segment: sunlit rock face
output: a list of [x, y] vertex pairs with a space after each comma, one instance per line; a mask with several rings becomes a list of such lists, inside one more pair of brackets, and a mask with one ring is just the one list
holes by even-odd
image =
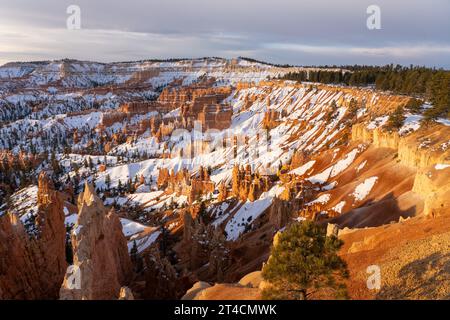
[[[95, 193], [91, 185], [86, 184], [84, 191], [78, 198], [78, 219], [72, 232], [72, 241], [75, 271], [69, 269], [60, 291], [60, 298], [64, 300], [78, 299], [89, 300], [118, 299], [121, 287], [128, 284], [132, 275], [132, 266], [128, 251], [126, 239], [122, 231], [122, 227], [118, 217], [113, 210], [109, 211]], [[73, 280], [72, 276], [79, 278]]]

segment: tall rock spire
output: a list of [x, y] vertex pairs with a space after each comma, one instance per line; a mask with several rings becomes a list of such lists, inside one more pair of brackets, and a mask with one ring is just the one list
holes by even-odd
[[122, 232], [122, 227], [119, 218], [113, 210], [109, 211], [104, 206], [101, 200], [95, 193], [93, 186], [86, 183], [84, 192], [79, 195], [78, 202], [78, 219], [71, 236], [74, 255], [74, 265], [68, 268], [60, 293], [60, 298], [65, 300], [80, 299], [96, 300], [101, 299], [115, 299], [119, 297], [121, 287], [128, 284], [132, 275], [132, 266], [125, 237]]

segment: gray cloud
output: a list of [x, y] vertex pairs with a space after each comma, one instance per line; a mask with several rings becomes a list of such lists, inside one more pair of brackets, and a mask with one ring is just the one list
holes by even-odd
[[[361, 63], [372, 64], [395, 63], [450, 67], [449, 51], [450, 41], [450, 1], [444, 0], [421, 1], [417, 0], [343, 0], [337, 1], [313, 0], [244, 0], [229, 0], [220, 2], [208, 0], [154, 0], [150, 1], [130, 0], [125, 1], [87, 0], [18, 0], [12, 1], [0, 0], [0, 61], [68, 57], [104, 61], [138, 59], [157, 57], [226, 56], [247, 55], [273, 62], [299, 64], [345, 64]], [[69, 31], [65, 29], [67, 15], [66, 9], [71, 3], [81, 6], [82, 31]], [[371, 4], [380, 5], [382, 17], [382, 29], [370, 31], [366, 27], [366, 7]]]

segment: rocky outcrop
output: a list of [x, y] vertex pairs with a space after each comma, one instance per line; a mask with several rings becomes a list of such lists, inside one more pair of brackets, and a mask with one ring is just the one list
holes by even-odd
[[60, 298], [65, 300], [78, 299], [118, 299], [121, 287], [127, 285], [132, 275], [132, 265], [128, 251], [126, 239], [122, 232], [122, 228], [119, 218], [113, 210], [109, 211], [104, 207], [102, 202], [95, 193], [91, 185], [86, 184], [84, 191], [78, 198], [78, 206], [79, 210], [78, 219], [71, 236], [74, 260], [74, 265], [68, 268], [60, 293]]
[[186, 87], [167, 88], [163, 90], [158, 99], [158, 102], [163, 103], [170, 104], [174, 109], [176, 108], [185, 106], [194, 101], [200, 102], [215, 103], [219, 103], [231, 94], [231, 87], [213, 87], [205, 83], [201, 83]]
[[211, 285], [209, 283], [201, 281], [198, 281], [191, 287], [181, 299], [182, 300], [193, 300], [197, 295], [199, 293], [203, 290], [211, 287]]
[[145, 270], [145, 287], [142, 293], [142, 297], [145, 299], [156, 299], [160, 300], [169, 299], [179, 299], [186, 291], [193, 282], [186, 274], [178, 274], [166, 257], [161, 257], [158, 247], [152, 247], [144, 258]]
[[[281, 115], [280, 112], [277, 111], [272, 109], [272, 110], [265, 112], [264, 117], [262, 123], [264, 129], [269, 130], [270, 130], [276, 127], [281, 123], [278, 119], [279, 119]], [[269, 98], [268, 105], [270, 105], [270, 100]]]
[[186, 169], [179, 170], [176, 174], [173, 170], [169, 172], [167, 168], [160, 168], [157, 182], [158, 188], [162, 189], [164, 188], [167, 193], [174, 193], [179, 196], [183, 195], [188, 196], [189, 203], [192, 203], [202, 195], [214, 192], [215, 188], [215, 184], [211, 180], [207, 169], [201, 166], [198, 173], [194, 176]]
[[450, 135], [450, 127], [435, 124], [423, 127], [419, 130], [411, 134], [401, 137], [395, 132], [390, 132], [384, 131], [380, 128], [372, 130], [367, 129], [366, 124], [358, 124], [353, 126], [352, 131], [352, 140], [372, 143], [375, 148], [388, 148], [393, 149], [397, 152], [398, 162], [403, 165], [416, 170], [412, 191], [423, 199], [423, 213], [428, 216], [437, 216], [449, 211], [450, 207], [450, 186], [448, 183], [449, 176], [448, 169], [440, 170], [435, 170], [435, 165], [443, 165], [449, 163], [450, 159], [450, 151], [448, 147], [448, 138]]
[[413, 191], [420, 195], [424, 200], [424, 214], [433, 217], [450, 212], [450, 167], [438, 170], [433, 167], [431, 168], [425, 168], [420, 170], [416, 175], [414, 182]]
[[215, 129], [220, 130], [228, 129], [231, 125], [231, 121], [233, 113], [232, 109], [229, 105], [221, 104], [213, 104], [211, 105], [205, 105], [202, 111], [198, 114], [197, 119], [201, 122], [203, 130]]
[[398, 149], [399, 145], [400, 137], [397, 132], [387, 132], [381, 128], [371, 129], [373, 130], [367, 128], [367, 124], [363, 123], [359, 123], [352, 126], [352, 137], [351, 135], [353, 141], [359, 141], [367, 143], [372, 143], [374, 147], [381, 148], [385, 148]]
[[228, 189], [226, 183], [222, 181], [219, 186], [218, 191], [219, 189], [218, 201], [220, 202], [225, 201], [228, 197]]
[[397, 132], [390, 132], [386, 131], [381, 128], [377, 128], [372, 130], [367, 129], [366, 123], [352, 125], [352, 140], [370, 143], [377, 148], [389, 148], [397, 150], [399, 159], [401, 164], [417, 169], [423, 168], [438, 163], [446, 163], [450, 157], [450, 151], [443, 147], [448, 143], [448, 136], [450, 136], [450, 128], [442, 125], [435, 125], [420, 130], [404, 137], [400, 137]]
[[236, 197], [242, 201], [254, 201], [259, 198], [262, 193], [266, 192], [270, 189], [271, 185], [271, 179], [267, 176], [262, 176], [258, 173], [252, 173], [251, 167], [248, 165], [244, 168], [237, 166], [234, 167], [232, 173], [232, 194]]
[[120, 290], [119, 296], [119, 300], [134, 300], [134, 296], [130, 288], [126, 287], [122, 287]]
[[278, 230], [283, 227], [288, 223], [289, 223], [292, 218], [295, 211], [296, 207], [298, 208], [294, 202], [285, 201], [278, 198], [274, 198], [271, 206], [269, 209], [269, 220], [276, 230]]
[[261, 271], [255, 271], [246, 275], [242, 278], [240, 280], [238, 283], [241, 285], [249, 287], [258, 288], [263, 280], [262, 274]]
[[225, 271], [229, 266], [230, 261], [228, 249], [226, 245], [226, 239], [222, 229], [209, 225], [204, 221], [205, 215], [194, 209], [192, 210], [185, 210], [183, 217], [183, 234], [182, 241], [175, 246], [175, 250], [179, 259], [178, 266], [192, 272], [197, 275], [201, 274], [203, 279], [210, 279], [216, 281], [221, 281], [224, 277]]
[[119, 111], [123, 112], [126, 114], [134, 115], [138, 114], [142, 114], [155, 111], [161, 113], [166, 113], [173, 110], [173, 106], [169, 104], [163, 103], [156, 101], [137, 101], [135, 102], [131, 102], [124, 104], [119, 107]]
[[326, 236], [331, 237], [329, 236], [333, 236], [338, 237], [339, 233], [339, 226], [335, 224], [329, 223], [328, 222], [326, 232]]
[[450, 135], [450, 127], [438, 125], [436, 125], [419, 132], [415, 133], [400, 139], [398, 150], [398, 156], [401, 163], [411, 167], [419, 168], [423, 168], [440, 163], [450, 163], [450, 151], [447, 147]]
[[59, 288], [63, 279], [66, 266], [65, 239], [65, 229], [62, 196], [56, 191], [50, 178], [44, 172], [39, 175], [38, 186], [38, 209], [36, 215], [28, 218], [25, 227], [16, 215], [8, 213], [0, 217], [0, 299], [57, 299]]
[[358, 123], [352, 125], [351, 137], [352, 141], [358, 141], [366, 143], [372, 143], [373, 141], [373, 131], [368, 129], [367, 128], [367, 124], [363, 123]]
[[207, 169], [201, 166], [197, 175], [191, 179], [191, 186], [189, 192], [189, 202], [192, 203], [199, 197], [202, 195], [214, 192], [215, 188], [215, 184], [211, 181], [209, 173]]

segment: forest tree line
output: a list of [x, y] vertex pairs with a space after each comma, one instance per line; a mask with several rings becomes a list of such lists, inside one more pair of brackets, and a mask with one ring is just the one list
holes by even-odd
[[425, 116], [430, 119], [434, 119], [438, 117], [450, 117], [450, 71], [416, 66], [405, 67], [398, 65], [394, 66], [393, 64], [384, 66], [343, 66], [341, 71], [329, 71], [325, 70], [303, 71], [285, 74], [281, 79], [299, 81], [317, 82], [327, 84], [338, 84], [352, 86], [371, 86], [379, 90], [390, 91], [396, 94], [402, 94], [411, 96], [431, 102], [433, 107], [425, 111]]

